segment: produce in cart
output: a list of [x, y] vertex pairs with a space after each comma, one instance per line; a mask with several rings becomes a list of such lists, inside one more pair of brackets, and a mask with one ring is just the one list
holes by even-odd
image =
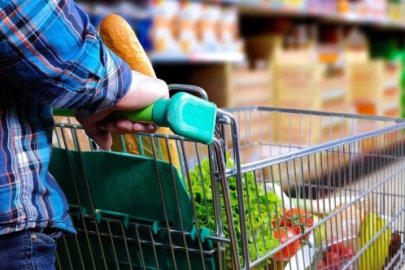
[[[69, 193], [73, 211], [81, 231], [68, 247], [66, 240], [58, 258], [65, 261], [61, 265], [71, 265], [70, 269], [103, 269], [98, 264], [111, 268], [162, 269], [215, 269], [223, 264], [222, 252], [224, 247], [225, 261], [229, 269], [232, 261], [241, 264], [234, 267], [240, 270], [242, 263], [242, 235], [248, 238], [247, 250], [255, 269], [309, 269], [338, 269], [356, 266], [355, 256], [359, 257], [360, 270], [370, 268], [369, 261], [377, 269], [390, 262], [387, 258], [395, 258], [400, 262], [401, 239], [393, 241], [390, 226], [400, 220], [394, 215], [388, 219], [368, 211], [374, 207], [363, 203], [365, 197], [363, 193], [343, 190], [344, 196], [321, 198], [316, 200], [289, 198], [273, 180], [266, 183], [256, 177], [256, 172], [266, 167], [278, 167], [298, 175], [303, 173], [306, 160], [336, 153], [337, 167], [341, 167], [340, 160], [356, 160], [359, 155], [369, 156], [360, 145], [364, 137], [348, 137], [325, 146], [301, 145], [296, 149], [290, 144], [287, 148], [295, 153], [279, 153], [284, 158], [271, 160], [259, 159], [250, 164], [249, 171], [240, 175], [243, 183], [243, 198], [238, 198], [235, 175], [226, 179], [230, 191], [231, 205], [220, 205], [224, 198], [213, 198], [213, 172], [207, 159], [203, 160], [189, 172], [190, 182], [187, 190], [179, 173], [183, 173], [181, 161], [186, 165], [207, 154], [198, 152], [195, 157], [188, 157], [188, 152], [184, 151], [185, 141], [175, 136], [168, 130], [160, 130], [166, 137], [124, 136], [123, 146], [119, 137], [115, 137], [113, 150], [122, 151], [126, 148], [130, 153], [147, 156], [141, 158], [137, 157], [139, 167], [133, 172], [129, 172], [134, 158], [129, 155], [119, 155], [126, 161], [111, 167], [111, 154], [103, 161], [99, 152], [91, 148], [91, 152], [85, 153], [80, 148], [70, 152], [57, 151], [64, 157], [62, 165], [69, 164], [68, 173], [61, 172], [60, 182], [66, 176], [66, 183], [75, 184]], [[266, 108], [244, 109], [239, 111], [247, 118], [256, 112], [262, 116], [271, 112], [289, 117], [299, 114], [300, 120], [309, 117], [309, 124], [304, 121], [298, 123], [311, 131], [317, 118], [339, 123], [350, 121], [354, 127], [358, 121], [370, 121], [376, 126], [381, 125], [392, 129], [381, 129], [373, 134], [366, 135], [368, 139], [383, 143], [381, 137], [393, 132], [405, 129], [405, 125], [398, 120], [381, 119], [315, 112], [296, 111]], [[101, 30], [102, 39], [113, 47], [123, 47], [123, 58], [135, 59], [133, 69], [148, 68], [143, 73], [154, 76], [153, 70], [143, 50], [139, 55], [137, 49], [141, 48], [132, 31], [125, 22], [118, 22], [125, 30], [115, 30], [110, 37], [104, 36], [106, 30], [110, 31], [116, 26], [107, 23]], [[141, 199], [147, 194], [157, 206], [143, 208], [143, 215], [132, 214], [142, 202], [134, 203], [134, 191], [145, 193], [136, 199]], [[73, 182], [69, 174], [81, 175], [83, 170], [102, 166], [102, 161], [108, 164], [98, 171], [109, 170], [100, 177], [78, 177]], [[193, 225], [205, 232], [209, 230], [213, 240], [206, 241], [222, 247], [217, 249], [196, 241]], [[279, 141], [267, 141], [264, 136], [253, 145], [264, 152], [279, 145]], [[229, 229], [234, 224], [239, 252], [232, 258], [229, 243], [233, 244]], [[145, 171], [153, 177], [138, 179], [140, 168], [146, 169], [146, 165], [140, 165], [143, 158], [153, 165]], [[279, 130], [289, 138], [294, 133], [302, 138], [308, 137], [300, 130]], [[217, 225], [214, 219], [215, 210], [219, 210], [223, 223]], [[69, 127], [62, 124], [58, 127], [76, 135], [76, 127]], [[141, 179], [152, 185], [154, 192], [146, 192]], [[227, 220], [224, 207], [231, 207], [233, 220]], [[124, 200], [125, 196], [115, 196], [110, 202], [103, 197], [112, 194], [124, 194], [130, 199]], [[245, 210], [244, 217], [239, 216], [240, 199], [244, 202]], [[116, 177], [112, 171], [122, 166], [123, 177]], [[240, 229], [239, 218], [246, 218], [246, 230]], [[235, 133], [230, 140], [238, 146], [242, 143]], [[334, 164], [325, 167], [329, 175], [334, 174]], [[353, 171], [359, 167], [363, 169], [365, 163], [353, 163]], [[218, 121], [219, 128], [229, 125], [229, 121]], [[384, 158], [388, 157], [397, 161], [398, 157], [384, 152]], [[161, 215], [152, 219], [148, 215], [159, 211]], [[227, 166], [234, 168], [233, 160], [228, 157]], [[350, 173], [343, 179], [348, 182], [354, 180]], [[291, 181], [289, 188], [298, 188], [297, 182]], [[267, 127], [278, 128], [268, 122], [259, 129]], [[97, 192], [104, 195], [100, 198], [90, 198]], [[393, 196], [403, 198], [403, 194], [393, 191]], [[76, 247], [79, 239], [81, 244], [78, 251], [69, 248]], [[99, 159], [94, 167], [87, 156], [93, 161]], [[81, 246], [89, 247], [89, 254], [84, 250]], [[77, 188], [76, 183], [83, 184], [84, 188]], [[128, 202], [125, 209], [121, 207], [123, 202]], [[371, 156], [382, 156], [377, 151]], [[383, 199], [388, 198], [392, 194], [386, 193]], [[158, 167], [167, 168], [162, 173]], [[377, 180], [379, 186], [386, 183]], [[55, 172], [62, 171], [57, 165]], [[261, 168], [255, 167], [258, 160]], [[135, 51], [130, 47], [136, 43]], [[219, 203], [220, 209], [213, 209]], [[115, 231], [109, 227], [115, 224]], [[396, 137], [404, 137], [398, 132]], [[112, 206], [117, 211], [109, 211]], [[158, 150], [152, 148], [156, 143]], [[224, 169], [222, 164], [215, 164]], [[393, 173], [386, 171], [386, 175]]]
[[[284, 268], [295, 254], [305, 245], [319, 245], [326, 237], [326, 232], [323, 224], [313, 231], [312, 244], [308, 240], [309, 233], [305, 231], [310, 228], [318, 221], [318, 217], [302, 209], [294, 207], [289, 209], [280, 208], [282, 201], [279, 196], [286, 196], [284, 193], [280, 194], [273, 191], [270, 184], [263, 185], [257, 180], [252, 172], [243, 175], [244, 185], [244, 201], [246, 208], [247, 230], [249, 233], [249, 256], [253, 261], [269, 253], [276, 248], [297, 236], [301, 235], [298, 240], [295, 240], [273, 256], [267, 263], [275, 262], [274, 268], [281, 265]], [[201, 229], [203, 227], [210, 228], [213, 233], [216, 227], [215, 220], [212, 219], [214, 212], [211, 183], [211, 173], [208, 159], [203, 159], [199, 165], [189, 172], [191, 180], [193, 194], [196, 207], [198, 224]], [[239, 229], [238, 203], [235, 178], [231, 176], [228, 180], [232, 200], [231, 204], [234, 216], [235, 228]], [[228, 155], [227, 160], [228, 167], [234, 167], [234, 162]], [[231, 261], [230, 254], [227, 253], [226, 261], [229, 268], [231, 268]], [[222, 204], [223, 219], [226, 219], [224, 207]], [[224, 225], [225, 235], [227, 235], [228, 226]], [[240, 231], [237, 231], [237, 235], [240, 240]]]
[[359, 249], [364, 247], [371, 242], [374, 237], [378, 238], [361, 254], [359, 261], [359, 270], [378, 270], [382, 269], [389, 254], [389, 251], [391, 239], [391, 229], [389, 226], [388, 221], [373, 212], [369, 212], [366, 216], [361, 225], [360, 235], [359, 239]]
[[[244, 183], [244, 201], [246, 208], [246, 217], [250, 220], [246, 223], [249, 239], [249, 254], [251, 259], [256, 259], [263, 256], [279, 246], [279, 242], [273, 234], [273, 229], [270, 221], [277, 211], [277, 206], [281, 201], [274, 192], [266, 192], [262, 187], [262, 185], [258, 185], [253, 173], [248, 173], [242, 176]], [[205, 227], [211, 229], [213, 233], [216, 228], [215, 220], [211, 219], [214, 215], [211, 181], [211, 173], [208, 159], [201, 160], [201, 166], [197, 166], [189, 172], [191, 180], [193, 194], [196, 208], [198, 224], [200, 228]], [[236, 177], [229, 177], [228, 181], [231, 199], [231, 206], [233, 211], [235, 227], [238, 239], [241, 235], [238, 212], [238, 200], [236, 184]], [[227, 267], [231, 269], [231, 260], [230, 255], [227, 251], [226, 256]], [[234, 167], [234, 161], [228, 157], [227, 162], [228, 167]], [[228, 226], [224, 222], [224, 232], [227, 237], [228, 234]], [[223, 219], [226, 220], [224, 205], [221, 205]], [[238, 251], [241, 252], [241, 246]]]

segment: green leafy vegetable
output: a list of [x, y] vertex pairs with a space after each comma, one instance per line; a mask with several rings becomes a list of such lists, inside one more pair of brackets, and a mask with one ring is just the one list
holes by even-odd
[[[243, 175], [243, 199], [245, 207], [245, 216], [247, 228], [249, 245], [249, 254], [251, 261], [263, 256], [275, 248], [279, 246], [279, 242], [273, 235], [272, 223], [273, 218], [276, 214], [277, 206], [281, 201], [274, 192], [264, 190], [263, 185], [257, 182], [253, 171]], [[216, 226], [214, 218], [214, 208], [211, 184], [209, 160], [204, 158], [200, 164], [190, 171], [190, 176], [194, 200], [195, 201], [198, 224], [200, 228], [204, 227], [208, 228], [214, 233]], [[237, 189], [236, 177], [228, 177], [228, 183], [230, 192], [231, 206], [239, 248], [240, 256], [242, 252], [241, 247], [241, 236], [239, 214], [239, 207]], [[228, 236], [228, 229], [222, 193], [221, 194], [221, 203], [222, 217], [224, 225], [224, 235]], [[226, 163], [228, 167], [234, 167], [234, 161], [228, 156]], [[226, 253], [226, 260], [229, 267], [231, 262], [230, 253]]]

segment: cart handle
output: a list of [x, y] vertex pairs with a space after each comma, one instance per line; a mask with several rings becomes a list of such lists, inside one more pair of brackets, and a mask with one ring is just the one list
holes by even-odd
[[[124, 118], [134, 122], [147, 122], [154, 123], [161, 127], [168, 127], [177, 135], [183, 136], [194, 141], [210, 145], [213, 141], [216, 121], [217, 109], [216, 105], [212, 102], [199, 98], [184, 92], [175, 93], [170, 99], [161, 99], [145, 108], [133, 111], [116, 111], [111, 114], [111, 117], [118, 118]], [[75, 113], [71, 110], [61, 109], [53, 109], [54, 115], [73, 117]]]

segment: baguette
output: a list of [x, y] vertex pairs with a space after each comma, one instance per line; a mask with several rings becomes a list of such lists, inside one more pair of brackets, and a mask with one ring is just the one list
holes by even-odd
[[[156, 75], [146, 53], [141, 45], [132, 28], [123, 17], [113, 14], [112, 14], [105, 17], [100, 24], [100, 36], [105, 45], [128, 64], [132, 70], [134, 70], [151, 77], [156, 78]], [[140, 136], [128, 135], [124, 135], [125, 146], [127, 150], [127, 152], [139, 155], [143, 153], [145, 156], [153, 156], [151, 141], [146, 138], [144, 138], [139, 142]], [[181, 171], [179, 156], [175, 140], [169, 140], [167, 146], [164, 139], [160, 139], [160, 149], [162, 153], [163, 160], [169, 161], [169, 153], [173, 164]], [[119, 135], [113, 135], [113, 141], [112, 150], [122, 152], [123, 150], [122, 143]], [[164, 128], [160, 127], [157, 132], [170, 135], [173, 134], [169, 128]]]

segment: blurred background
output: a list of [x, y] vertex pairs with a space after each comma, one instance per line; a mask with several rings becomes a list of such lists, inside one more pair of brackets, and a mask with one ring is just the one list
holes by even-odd
[[206, 90], [210, 99], [220, 107], [265, 106], [399, 117], [405, 116], [405, 99], [401, 93], [405, 90], [405, 1], [401, 0], [221, 0], [202, 1], [162, 0], [149, 1], [79, 0], [77, 4], [87, 11], [93, 24], [97, 27], [104, 16], [113, 13], [121, 15], [131, 24], [144, 48], [149, 55], [158, 77], [169, 83], [182, 83], [198, 85]]

